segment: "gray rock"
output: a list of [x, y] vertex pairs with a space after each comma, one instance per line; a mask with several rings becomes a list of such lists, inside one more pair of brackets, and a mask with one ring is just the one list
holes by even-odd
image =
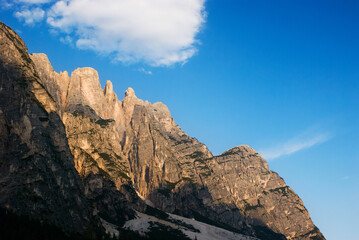
[[31, 216], [58, 226], [68, 232], [85, 230], [90, 223], [90, 213], [83, 192], [81, 180], [75, 168], [73, 159], [66, 136], [65, 128], [58, 114], [56, 103], [44, 87], [27, 52], [26, 46], [15, 32], [0, 22], [0, 152], [0, 206], [13, 211], [17, 214]]
[[161, 210], [206, 222], [261, 239], [325, 239], [311, 220], [308, 212], [300, 199], [275, 172], [269, 170], [267, 163], [261, 156], [248, 146], [235, 147], [218, 156], [213, 156], [206, 146], [183, 132], [173, 119], [167, 107], [162, 103], [150, 103], [137, 98], [133, 89], [128, 89], [123, 100], [119, 101], [109, 80], [102, 90], [97, 72], [91, 68], [76, 69], [69, 78], [67, 72], [56, 74], [45, 54], [33, 54], [29, 57], [24, 43], [12, 30], [1, 24], [0, 30], [1, 38], [0, 132], [2, 137], [0, 141], [0, 206], [12, 209], [18, 213], [37, 217], [55, 224], [67, 231], [82, 231], [93, 221], [100, 219], [110, 223], [119, 225], [135, 216], [135, 210], [139, 212], [158, 211], [148, 207], [145, 203]]

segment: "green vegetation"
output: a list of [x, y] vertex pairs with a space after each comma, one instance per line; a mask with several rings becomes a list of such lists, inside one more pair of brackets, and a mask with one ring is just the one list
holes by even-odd
[[[31, 219], [26, 216], [21, 216], [17, 215], [6, 209], [0, 208], [0, 239], [16, 239], [37, 240], [41, 239], [54, 240], [98, 240], [96, 239], [108, 240], [113, 239], [101, 229], [95, 226], [90, 226], [83, 234], [73, 233], [66, 233], [58, 227], [47, 222]], [[131, 239], [129, 238], [119, 238], [122, 239]], [[140, 238], [132, 238], [135, 239], [142, 239]]]
[[109, 154], [105, 153], [99, 153], [100, 157], [103, 159], [107, 161], [112, 161], [112, 158]]
[[120, 177], [124, 178], [128, 180], [131, 180], [131, 178], [125, 173], [121, 171], [116, 172], [120, 175], [118, 176], [122, 176]]
[[302, 213], [304, 213], [306, 211], [297, 207], [294, 207]]
[[145, 214], [149, 214], [148, 215], [154, 216], [160, 219], [167, 220], [169, 216], [168, 214], [156, 208], [151, 207], [147, 205], [145, 212]]
[[217, 221], [214, 221], [204, 216], [197, 212], [193, 211], [192, 212], [193, 216], [195, 219], [196, 220], [207, 224], [221, 228], [232, 232], [243, 234], [243, 232], [242, 232], [237, 229], [230, 226], [226, 224], [221, 223]]
[[172, 192], [168, 189], [158, 189], [157, 192], [163, 195], [168, 198], [170, 197], [171, 193]]
[[130, 240], [150, 240], [146, 237], [142, 236], [137, 232], [136, 232], [129, 230], [121, 228], [119, 230], [119, 238], [117, 239]]
[[86, 117], [83, 112], [76, 110], [73, 112], [71, 112], [69, 113], [75, 117], [81, 116], [82, 117]]
[[254, 157], [258, 156], [258, 153], [254, 153], [256, 154], [249, 154], [248, 157]]
[[194, 180], [191, 178], [187, 177], [183, 177], [182, 180], [185, 182], [190, 183], [194, 183]]
[[167, 189], [171, 191], [172, 190], [176, 187], [176, 186], [181, 180], [178, 181], [173, 183], [166, 180], [166, 185]]
[[[128, 176], [128, 172], [123, 164], [119, 165], [114, 161], [115, 159], [110, 155], [106, 153], [99, 153], [97, 152], [99, 151], [95, 149], [93, 152], [93, 153], [97, 153], [99, 154], [102, 159], [105, 160], [106, 169], [115, 175], [116, 175], [127, 180], [128, 180], [132, 179]], [[117, 159], [122, 159], [116, 153], [115, 155]]]
[[204, 157], [204, 153], [200, 151], [196, 151], [191, 154], [187, 155], [188, 156], [193, 159], [203, 158]]
[[185, 144], [190, 143], [193, 141], [189, 139], [181, 139], [180, 141], [174, 140], [175, 141], [176, 141], [175, 145]]
[[208, 166], [207, 166], [203, 160], [195, 160], [195, 162], [200, 162], [201, 164], [202, 165], [198, 164], [197, 168], [201, 170], [210, 170]]
[[285, 187], [280, 187], [273, 189], [268, 190], [273, 193], [283, 194], [281, 195], [285, 196], [289, 196], [288, 195], [289, 186], [283, 186]]
[[247, 211], [252, 210], [256, 210], [258, 208], [263, 208], [264, 206], [260, 204], [256, 205], [252, 205], [246, 204], [245, 207], [245, 209], [243, 210]]
[[231, 149], [229, 150], [218, 156], [218, 157], [222, 157], [230, 155], [236, 154], [239, 152], [237, 151], [233, 151], [235, 150]]
[[34, 159], [34, 155], [32, 155], [34, 154], [30, 155], [22, 159], [24, 161], [32, 161]]
[[172, 228], [162, 224], [150, 222], [150, 232], [148, 233], [148, 237], [149, 239], [158, 240], [169, 240], [167, 239], [176, 240], [190, 240], [190, 238], [181, 231], [182, 230]]
[[193, 232], [195, 232], [199, 233], [200, 231], [192, 226], [192, 225], [186, 223], [180, 220], [174, 219], [170, 217], [166, 220], [173, 223], [174, 223], [174, 224], [182, 226]]
[[103, 169], [98, 166], [99, 173], [106, 179], [111, 180], [112, 180], [111, 176]]
[[176, 142], [177, 141], [173, 136], [169, 135], [168, 138], [171, 140]]
[[[254, 225], [253, 227], [255, 231], [256, 235], [257, 238], [262, 239], [271, 240], [286, 239], [284, 235], [277, 233], [276, 233], [272, 230], [269, 228], [265, 226]], [[304, 237], [303, 239], [305, 239]]]
[[97, 163], [92, 156], [82, 149], [80, 148], [75, 147], [75, 149], [79, 149], [77, 150], [81, 151], [82, 154], [85, 155], [86, 161], [86, 163], [90, 163], [90, 166], [94, 166], [98, 167], [98, 164]]
[[178, 164], [179, 166], [180, 167], [183, 165], [193, 164], [191, 163], [193, 162], [181, 162]]
[[109, 119], [100, 119], [95, 122], [95, 123], [99, 125], [103, 128], [107, 127], [109, 124], [110, 123], [114, 121], [115, 120]]
[[121, 156], [118, 155], [114, 152], [115, 157], [120, 160], [122, 160]]
[[305, 234], [298, 236], [298, 239], [302, 239], [317, 240], [322, 240], [322, 238], [317, 235], [311, 236], [309, 239], [308, 237], [313, 234], [318, 234], [319, 230], [318, 228], [314, 226], [314, 228], [310, 231]]

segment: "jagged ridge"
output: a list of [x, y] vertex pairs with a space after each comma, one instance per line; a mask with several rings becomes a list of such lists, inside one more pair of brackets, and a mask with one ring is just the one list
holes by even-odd
[[[219, 156], [212, 156], [207, 147], [183, 132], [175, 123], [165, 105], [161, 103], [152, 104], [138, 99], [131, 87], [126, 91], [124, 100], [119, 101], [113, 90], [112, 83], [108, 81], [104, 89], [101, 88], [97, 72], [91, 68], [76, 69], [69, 77], [67, 72], [56, 74], [45, 54], [32, 54], [30, 60], [25, 46], [19, 37], [2, 24], [3, 42], [1, 49], [1, 88], [0, 95], [3, 99], [8, 98], [1, 107], [1, 118], [0, 131], [6, 136], [1, 143], [1, 169], [6, 172], [0, 191], [8, 191], [10, 183], [5, 181], [14, 177], [11, 170], [23, 156], [16, 156], [17, 147], [22, 145], [24, 136], [32, 144], [39, 134], [35, 129], [41, 129], [40, 133], [54, 142], [49, 146], [41, 146], [45, 150], [44, 155], [61, 154], [62, 165], [58, 167], [53, 165], [53, 157], [45, 161], [51, 167], [45, 171], [49, 174], [57, 173], [56, 169], [60, 169], [60, 186], [64, 196], [59, 196], [44, 187], [43, 193], [60, 201], [75, 197], [81, 206], [76, 216], [76, 229], [66, 229], [80, 231], [87, 226], [90, 218], [121, 225], [136, 215], [134, 211], [148, 212], [150, 208], [145, 203], [161, 210], [200, 220], [262, 239], [325, 239], [312, 222], [308, 213], [299, 197], [293, 192], [277, 174], [269, 170], [267, 164], [263, 158], [248, 146], [240, 146], [229, 150]], [[42, 108], [41, 115], [22, 111], [23, 102]], [[30, 209], [35, 203], [28, 201], [28, 207], [22, 208], [14, 203], [11, 207], [7, 203], [11, 198], [4, 197], [0, 205], [14, 209]], [[30, 127], [27, 120], [16, 117], [16, 122], [23, 122], [14, 126], [10, 120], [14, 111], [30, 117]], [[44, 213], [42, 217], [64, 228], [66, 224], [57, 222], [48, 214]], [[11, 132], [17, 132], [19, 141], [9, 142]], [[26, 187], [37, 194], [37, 188], [27, 182]], [[70, 186], [61, 184], [64, 177], [72, 183]], [[67, 205], [65, 211], [73, 215], [73, 209]], [[27, 201], [27, 197], [17, 192], [17, 197]], [[29, 164], [37, 164], [36, 159], [30, 159]], [[40, 146], [45, 140], [40, 139], [36, 146]], [[87, 199], [91, 205], [84, 204], [82, 199]], [[25, 129], [27, 134], [20, 133], [18, 129]], [[76, 189], [77, 195], [72, 193], [71, 187]], [[58, 219], [66, 221], [65, 217], [59, 215]], [[69, 178], [61, 171], [70, 172]], [[25, 210], [25, 214], [32, 215], [36, 214]], [[20, 179], [17, 184], [22, 184], [26, 180]], [[65, 126], [66, 136], [62, 126], [61, 119]], [[50, 181], [55, 178], [47, 176], [46, 180]], [[26, 77], [25, 82], [21, 76], [25, 73]], [[74, 165], [79, 175], [74, 174]], [[25, 88], [19, 91], [19, 86]]]
[[[167, 212], [174, 212], [191, 217], [197, 214], [208, 216], [216, 221], [226, 224], [250, 234], [256, 235], [256, 230], [249, 225], [268, 227], [278, 233], [282, 233], [289, 239], [298, 239], [310, 232], [307, 237], [323, 237], [311, 221], [310, 217], [301, 200], [285, 183], [277, 174], [269, 170], [266, 162], [261, 156], [248, 146], [240, 146], [229, 150], [219, 156], [214, 157], [206, 147], [195, 139], [188, 136], [176, 125], [169, 112], [167, 107], [161, 103], [151, 104], [138, 99], [131, 87], [126, 91], [124, 101], [119, 101], [113, 91], [112, 83], [108, 81], [103, 91], [100, 87], [97, 71], [87, 68], [74, 70], [69, 85], [81, 85], [81, 88], [74, 88], [66, 93], [68, 97], [65, 102], [68, 106], [80, 103], [93, 109], [97, 116], [102, 119], [111, 119], [112, 123], [101, 130], [100, 135], [111, 143], [112, 148], [107, 148], [110, 152], [107, 156], [119, 156], [117, 162], [123, 161], [121, 166], [116, 167], [124, 174], [117, 176], [110, 172], [114, 169], [103, 167], [104, 171], [111, 176], [118, 187], [123, 184], [123, 180], [132, 182], [136, 190], [143, 198], [151, 201], [153, 205]], [[53, 71], [47, 71], [41, 66], [49, 64], [45, 55], [31, 55], [45, 81], [50, 81], [45, 77], [51, 75]], [[86, 150], [82, 143], [95, 144], [95, 140], [84, 133], [82, 140], [71, 141], [72, 137], [68, 135], [71, 145]], [[70, 124], [66, 124], [70, 118], [65, 118], [64, 122], [69, 132], [77, 129], [75, 122], [85, 122], [76, 120]], [[94, 159], [98, 162], [102, 162], [106, 159], [105, 155], [99, 155], [95, 154]], [[108, 129], [114, 136], [104, 136]], [[65, 107], [64, 115], [73, 110]], [[96, 99], [95, 104], [87, 99]], [[94, 146], [91, 151], [96, 152], [97, 147]], [[72, 100], [71, 96], [77, 96], [76, 100]], [[59, 88], [53, 89], [49, 88], [50, 92]], [[107, 141], [102, 141], [102, 146]], [[85, 115], [91, 118], [89, 114]]]

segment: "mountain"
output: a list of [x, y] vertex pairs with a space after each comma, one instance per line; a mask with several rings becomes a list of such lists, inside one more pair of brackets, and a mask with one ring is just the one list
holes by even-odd
[[41, 219], [62, 227], [65, 231], [82, 231], [90, 222], [90, 213], [88, 209], [81, 180], [74, 166], [74, 159], [67, 142], [65, 128], [58, 113], [55, 101], [48, 93], [38, 75], [34, 65], [29, 56], [25, 45], [15, 32], [0, 23], [0, 136], [0, 206], [11, 209], [19, 215], [24, 214], [32, 216], [38, 215]]
[[173, 239], [230, 239], [325, 239], [313, 223], [302, 201], [278, 174], [270, 170], [265, 160], [253, 149], [244, 145], [233, 148], [218, 156], [213, 156], [206, 146], [183, 132], [175, 122], [164, 103], [151, 103], [139, 99], [131, 87], [126, 91], [124, 99], [120, 101], [115, 93], [111, 82], [107, 81], [106, 86], [102, 90], [97, 72], [91, 68], [78, 68], [69, 76], [68, 72], [56, 73], [45, 54], [28, 54], [25, 45], [16, 33], [1, 23], [0, 30], [1, 35], [0, 50], [1, 55], [0, 76], [0, 132], [3, 137], [0, 141], [0, 193], [0, 206], [19, 215], [23, 215], [52, 224], [68, 234], [72, 232], [83, 234], [90, 228], [96, 228], [124, 239], [130, 239], [129, 234], [134, 231], [144, 238], [161, 239], [162, 233], [171, 234]]

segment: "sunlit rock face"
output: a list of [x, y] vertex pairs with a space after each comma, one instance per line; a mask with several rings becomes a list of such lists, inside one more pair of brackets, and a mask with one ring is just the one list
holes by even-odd
[[[108, 82], [102, 91], [97, 72], [89, 68], [75, 70], [71, 75], [70, 83], [66, 95], [63, 121], [66, 127], [68, 139], [74, 156], [76, 168], [82, 176], [104, 171], [116, 185], [118, 189], [124, 184], [131, 184], [142, 198], [150, 200], [154, 206], [168, 212], [173, 212], [192, 217], [198, 214], [241, 230], [249, 234], [256, 235], [264, 234], [260, 227], [269, 228], [275, 232], [283, 234], [287, 239], [324, 239], [312, 222], [308, 213], [299, 197], [285, 183], [278, 175], [269, 169], [265, 160], [249, 146], [241, 146], [231, 149], [219, 156], [212, 156], [207, 147], [183, 132], [175, 123], [167, 107], [162, 103], [152, 103], [138, 99], [132, 87], [127, 89], [123, 100], [119, 101], [113, 90], [112, 82]], [[39, 60], [37, 68], [42, 76], [56, 76], [49, 64], [42, 65]], [[94, 112], [84, 111], [82, 115], [76, 114], [76, 109], [67, 106], [85, 105]], [[56, 85], [49, 85], [49, 92], [56, 92]], [[98, 164], [96, 166], [89, 164], [89, 157]], [[37, 54], [32, 54], [33, 59], [38, 58]]]
[[215, 176], [207, 176], [204, 180], [210, 191], [215, 202], [234, 202], [237, 208], [242, 212], [249, 223], [253, 225], [266, 225], [276, 232], [283, 233], [289, 239], [323, 239], [322, 235], [312, 222], [308, 213], [301, 200], [277, 173], [269, 170], [267, 163], [257, 152], [248, 146], [243, 145], [231, 149], [216, 157], [205, 161], [209, 169], [213, 170]]
[[26, 215], [37, 217], [55, 224], [68, 231], [81, 231], [87, 227], [90, 221], [99, 223], [99, 219], [120, 225], [135, 216], [135, 211], [148, 213], [148, 205], [164, 211], [207, 222], [260, 239], [325, 239], [312, 222], [301, 200], [276, 172], [270, 171], [266, 162], [256, 151], [247, 146], [239, 146], [231, 149], [218, 156], [213, 156], [206, 146], [183, 132], [173, 119], [167, 107], [162, 103], [149, 103], [138, 98], [132, 88], [127, 88], [123, 101], [119, 100], [113, 89], [113, 84], [109, 81], [101, 88], [98, 74], [93, 68], [78, 68], [69, 76], [68, 72], [56, 73], [45, 54], [27, 54], [26, 46], [14, 32], [1, 24], [0, 67], [0, 159], [0, 205]]
[[[26, 46], [16, 33], [0, 22], [0, 166], [0, 206], [21, 215], [36, 216], [49, 223], [56, 225], [69, 232], [83, 231], [89, 224], [91, 215], [84, 194], [81, 180], [75, 169], [73, 158], [67, 141], [65, 128], [60, 118], [57, 103], [48, 93], [37, 73], [35, 66], [29, 57]], [[61, 90], [57, 90], [54, 94], [59, 102], [63, 99]], [[44, 64], [44, 69], [52, 66]], [[62, 75], [57, 75], [57, 78], [62, 79]]]

